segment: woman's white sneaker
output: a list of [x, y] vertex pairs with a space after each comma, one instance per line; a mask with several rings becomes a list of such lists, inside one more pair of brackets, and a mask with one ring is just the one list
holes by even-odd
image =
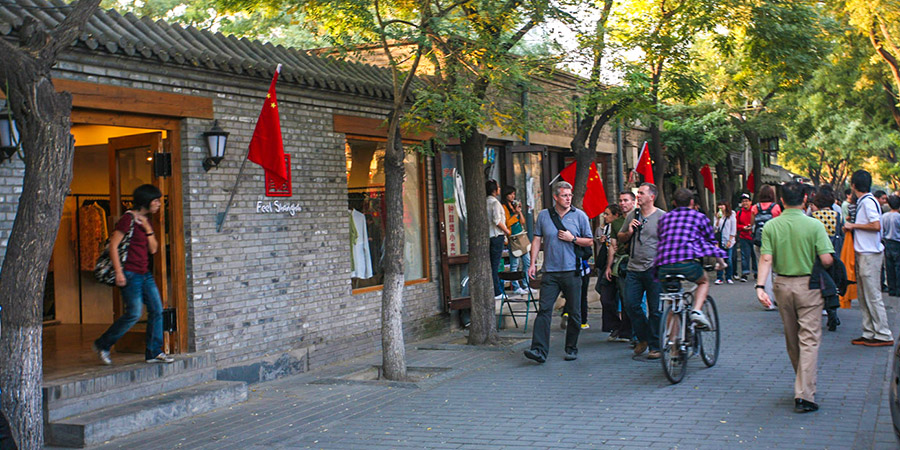
[[170, 356], [164, 353], [160, 353], [160, 354], [153, 358], [149, 359], [146, 360], [147, 363], [172, 363], [176, 360]]

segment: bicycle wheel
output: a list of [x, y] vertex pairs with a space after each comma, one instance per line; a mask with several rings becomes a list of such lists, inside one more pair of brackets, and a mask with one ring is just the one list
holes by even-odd
[[706, 301], [701, 309], [710, 322], [711, 326], [709, 330], [696, 330], [700, 343], [700, 351], [702, 359], [708, 368], [716, 364], [719, 352], [720, 336], [720, 323], [715, 302], [711, 296], [708, 296]]
[[683, 379], [686, 372], [686, 355], [682, 348], [681, 335], [682, 315], [672, 313], [672, 308], [670, 304], [665, 309], [662, 315], [659, 329], [660, 335], [660, 346], [662, 366], [667, 379], [673, 384], [677, 384]]

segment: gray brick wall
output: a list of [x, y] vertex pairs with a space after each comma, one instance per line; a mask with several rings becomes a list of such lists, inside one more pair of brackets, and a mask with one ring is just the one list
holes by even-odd
[[[213, 350], [220, 367], [231, 366], [305, 348], [309, 349], [309, 367], [339, 361], [380, 348], [380, 291], [353, 295], [351, 291], [349, 245], [346, 221], [347, 199], [343, 134], [332, 132], [332, 114], [382, 118], [388, 105], [365, 97], [302, 89], [283, 82], [277, 87], [285, 151], [291, 154], [293, 191], [291, 198], [265, 198], [262, 168], [248, 162], [222, 233], [215, 232], [216, 213], [224, 210], [252, 134], [270, 80], [252, 79], [178, 67], [154, 65], [123, 58], [77, 52], [65, 55], [53, 76], [117, 86], [211, 97], [219, 126], [231, 133], [225, 159], [218, 168], [205, 172], [201, 165], [207, 153], [201, 134], [211, 126], [211, 120], [185, 119], [181, 121], [181, 140], [189, 332], [190, 350]], [[449, 322], [441, 313], [439, 290], [439, 264], [432, 165], [426, 160], [428, 245], [430, 281], [408, 286], [404, 294], [404, 320], [408, 331], [419, 333], [441, 327], [433, 318], [440, 317], [445, 328]], [[4, 251], [21, 189], [22, 163], [0, 165], [0, 251]], [[302, 208], [295, 216], [256, 213], [257, 200], [296, 203]]]

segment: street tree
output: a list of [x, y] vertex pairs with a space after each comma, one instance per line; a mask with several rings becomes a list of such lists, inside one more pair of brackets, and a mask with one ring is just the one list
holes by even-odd
[[70, 93], [56, 92], [51, 77], [51, 68], [56, 64], [59, 54], [70, 47], [96, 9], [100, 0], [79, 0], [63, 10], [65, 17], [54, 30], [46, 30], [24, 10], [19, 44], [0, 38], [0, 51], [5, 62], [0, 67], [0, 86], [16, 121], [21, 139], [21, 152], [25, 166], [22, 190], [0, 273], [0, 305], [3, 311], [0, 339], [0, 383], [3, 410], [7, 412], [15, 438], [23, 449], [41, 449], [43, 444], [42, 380], [42, 306], [47, 270], [72, 175], [74, 140], [70, 133], [72, 100]]

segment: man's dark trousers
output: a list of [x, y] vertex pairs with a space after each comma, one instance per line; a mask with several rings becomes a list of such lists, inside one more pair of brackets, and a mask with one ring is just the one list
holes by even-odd
[[500, 265], [502, 260], [502, 253], [504, 245], [504, 235], [500, 235], [495, 237], [490, 238], [490, 259], [494, 292], [494, 297], [501, 295], [503, 292], [503, 285], [500, 279], [499, 274]]
[[[567, 299], [577, 299], [581, 291], [581, 278], [575, 270], [562, 272], [545, 272], [542, 277], [540, 293], [540, 302], [539, 311], [535, 321], [531, 349], [535, 350], [545, 358], [548, 356], [551, 322], [554, 304], [561, 291]], [[565, 311], [569, 314], [567, 320], [565, 351], [577, 353], [577, 342], [580, 331], [581, 320], [580, 315], [581, 306], [579, 301], [566, 301]]]
[[16, 450], [17, 448], [15, 441], [13, 439], [11, 430], [8, 422], [5, 416], [0, 411], [0, 450]]
[[[661, 313], [658, 309], [660, 289], [659, 283], [655, 281], [651, 269], [646, 271], [628, 271], [625, 283], [626, 296], [625, 303], [625, 309], [631, 321], [633, 334], [639, 342], [648, 342], [650, 350], [659, 350], [659, 326]], [[647, 299], [647, 311], [649, 318], [644, 313], [642, 305], [643, 295], [646, 291]]]

